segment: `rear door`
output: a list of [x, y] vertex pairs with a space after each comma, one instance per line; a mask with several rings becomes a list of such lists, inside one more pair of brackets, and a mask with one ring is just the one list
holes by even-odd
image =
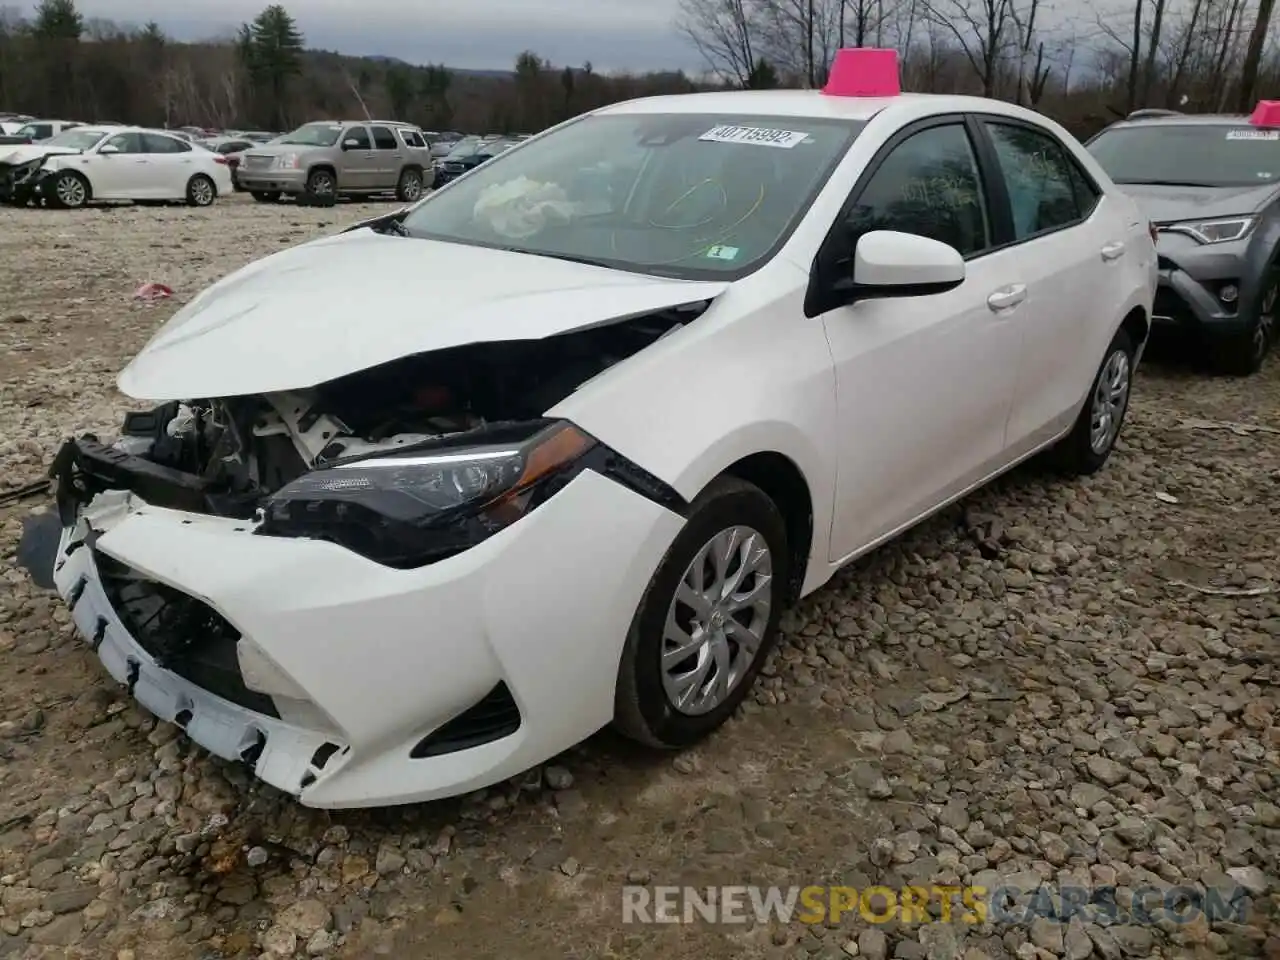
[[139, 196], [158, 199], [185, 199], [188, 182], [195, 171], [193, 145], [174, 136], [148, 132], [141, 135], [149, 160], [148, 181], [145, 187], [146, 193]]
[[1111, 217], [1099, 209], [1099, 193], [1059, 140], [1045, 128], [1008, 118], [983, 116], [979, 123], [990, 144], [1013, 223], [1010, 250], [1018, 253], [1028, 298], [1018, 318], [1021, 340], [1017, 382], [1008, 427], [1008, 443], [1015, 454], [1047, 440], [1070, 424], [1100, 358], [1092, 356], [1093, 327], [1113, 319], [1108, 311], [1110, 265], [1125, 255], [1124, 230], [1112, 230]]
[[395, 189], [401, 169], [405, 161], [405, 148], [390, 127], [375, 125], [370, 128], [373, 142], [374, 163], [376, 172], [371, 182], [371, 187], [384, 190]]

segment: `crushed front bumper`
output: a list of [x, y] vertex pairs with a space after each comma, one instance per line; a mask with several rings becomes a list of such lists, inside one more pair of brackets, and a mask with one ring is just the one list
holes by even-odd
[[[621, 648], [647, 583], [682, 523], [681, 517], [602, 475], [586, 470], [533, 513], [463, 554], [414, 571], [385, 568], [331, 543], [256, 536], [251, 522], [152, 506], [126, 491], [106, 490], [77, 508], [62, 537], [55, 573], [56, 588], [70, 605], [76, 626], [113, 677], [158, 717], [181, 725], [192, 739], [220, 757], [250, 763], [256, 776], [313, 807], [342, 808], [416, 802], [464, 793], [515, 776], [582, 740], [610, 721]], [[109, 589], [124, 570], [124, 578], [170, 588], [237, 633], [236, 654], [248, 654], [269, 673], [273, 708], [252, 709], [245, 655], [228, 667], [216, 694], [170, 654], [140, 635], [138, 620]], [[204, 637], [176, 638], [198, 648]]]
[[0, 202], [15, 204], [25, 204], [39, 196], [38, 185], [45, 172], [37, 165], [28, 164], [14, 165], [0, 164]]

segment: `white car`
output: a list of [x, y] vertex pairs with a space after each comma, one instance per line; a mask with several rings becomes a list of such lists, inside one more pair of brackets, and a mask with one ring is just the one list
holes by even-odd
[[193, 206], [210, 206], [218, 196], [232, 193], [232, 177], [226, 158], [164, 131], [122, 126], [77, 126], [47, 140], [7, 151], [0, 147], [0, 161], [9, 177], [15, 199], [39, 198], [56, 207], [79, 208], [93, 201], [184, 201]]
[[69, 440], [54, 463], [64, 530], [54, 580], [106, 669], [149, 709], [219, 756], [244, 759], [263, 780], [321, 808], [398, 804], [460, 794], [519, 774], [611, 723], [643, 743], [677, 749], [710, 734], [748, 695], [788, 604], [822, 586], [840, 567], [1023, 460], [1049, 448], [1069, 472], [1098, 471], [1116, 443], [1151, 316], [1156, 274], [1150, 225], [1076, 141], [1050, 120], [1006, 102], [886, 91], [875, 97], [800, 91], [733, 92], [650, 98], [606, 107], [534, 137], [410, 208], [261, 260], [213, 285], [177, 313], [119, 375], [122, 392], [161, 405], [127, 419], [120, 440]]

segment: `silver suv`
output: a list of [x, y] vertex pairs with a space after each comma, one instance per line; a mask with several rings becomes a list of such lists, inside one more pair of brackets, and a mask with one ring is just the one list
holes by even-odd
[[379, 121], [329, 121], [309, 123], [268, 143], [244, 152], [237, 174], [239, 184], [260, 202], [277, 202], [282, 195], [292, 195], [314, 204], [328, 205], [342, 195], [366, 195], [393, 192], [400, 202], [413, 202], [434, 185], [434, 173], [429, 147], [420, 129], [406, 123]]

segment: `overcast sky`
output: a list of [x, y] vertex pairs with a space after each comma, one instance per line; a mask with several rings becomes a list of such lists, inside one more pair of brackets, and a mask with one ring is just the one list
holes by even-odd
[[[521, 50], [530, 49], [558, 65], [590, 62], [599, 70], [702, 69], [700, 58], [672, 27], [677, 0], [282, 0], [305, 35], [307, 45], [346, 53], [393, 56], [414, 63], [440, 62], [459, 68], [510, 69]], [[258, 13], [269, 0], [190, 0], [173, 4], [170, 0], [77, 0], [82, 15], [140, 24], [154, 18], [169, 35], [181, 40], [199, 40], [226, 33]]]

